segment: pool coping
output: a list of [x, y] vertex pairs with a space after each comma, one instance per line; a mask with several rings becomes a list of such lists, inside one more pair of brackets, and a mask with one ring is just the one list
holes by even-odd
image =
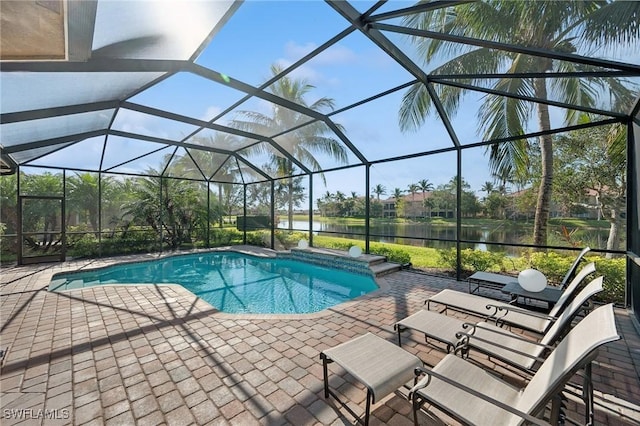
[[[90, 270], [96, 270], [119, 264], [136, 263], [161, 259], [167, 257], [219, 251], [235, 252], [246, 255], [265, 258], [275, 258], [282, 254], [285, 259], [292, 259], [288, 255], [290, 251], [278, 251], [256, 246], [241, 245], [243, 246], [230, 246], [174, 252], [150, 253], [135, 255], [117, 256], [94, 259], [79, 259], [70, 261], [69, 265], [59, 264], [55, 271], [48, 271], [47, 280], [50, 284], [55, 275], [73, 272], [84, 272]], [[178, 283], [138, 283], [116, 284], [103, 284], [98, 287], [120, 287], [125, 286], [129, 288], [137, 289], [142, 286], [168, 287], [174, 289], [177, 293], [186, 292], [188, 297], [194, 297], [212, 308], [211, 316], [222, 319], [241, 319], [254, 320], [267, 319], [278, 320], [297, 319], [301, 320], [321, 318], [330, 315], [336, 311], [341, 311], [370, 298], [378, 297], [382, 294], [387, 292], [391, 287], [384, 276], [377, 276], [371, 269], [371, 276], [379, 288], [368, 293], [313, 313], [287, 314], [263, 314], [241, 313], [229, 313], [221, 311], [216, 307], [196, 295]], [[79, 268], [71, 263], [76, 262], [82, 262], [83, 260], [91, 262], [92, 260], [106, 264], [92, 268], [90, 263]], [[47, 291], [68, 293], [78, 291], [95, 286], [52, 291], [47, 284]], [[118, 263], [124, 256], [129, 259]], [[338, 257], [338, 252], [331, 252]]]

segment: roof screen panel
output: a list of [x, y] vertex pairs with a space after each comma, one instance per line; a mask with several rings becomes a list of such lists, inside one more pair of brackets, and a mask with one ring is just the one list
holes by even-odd
[[242, 178], [236, 159], [232, 157], [228, 157], [222, 161], [211, 176], [211, 180], [217, 182], [229, 183], [240, 182], [242, 181]]
[[186, 123], [160, 117], [155, 115], [147, 114], [125, 108], [120, 108], [116, 117], [112, 125], [112, 129], [135, 134], [150, 136], [171, 140], [178, 141], [183, 139], [198, 129], [197, 127]]
[[199, 165], [194, 162], [192, 156], [183, 148], [181, 147], [177, 149], [165, 171], [164, 176], [180, 178], [202, 180], [206, 179]]
[[92, 48], [92, 58], [99, 58], [177, 59], [189, 59], [217, 25], [226, 18], [235, 2], [222, 0], [210, 1], [149, 1], [131, 0], [129, 1], [100, 1], [97, 8], [95, 29]]
[[103, 151], [105, 138], [103, 135], [98, 137], [90, 138], [73, 144], [41, 157], [36, 160], [29, 163], [31, 165], [40, 165], [50, 167], [87, 170], [99, 170], [100, 160]]
[[[492, 133], [498, 138], [517, 136], [516, 132], [512, 134], [507, 130], [507, 123], [510, 118], [510, 114], [503, 114], [502, 111], [516, 112], [521, 111], [524, 116], [522, 131], [526, 134], [538, 132], [542, 130], [539, 125], [537, 115], [538, 107], [543, 104], [469, 90], [461, 90], [461, 106], [454, 115], [453, 113], [449, 118], [461, 144], [470, 144], [485, 141], [485, 131], [495, 128], [497, 133]], [[550, 122], [549, 130], [560, 129], [571, 124], [576, 124], [576, 120], [580, 117], [581, 112], [575, 109], [548, 106]], [[599, 121], [610, 118], [597, 114], [590, 114], [590, 120]], [[435, 83], [434, 88], [439, 94], [443, 86]], [[495, 110], [500, 113], [491, 113]]]
[[303, 125], [313, 120], [310, 116], [259, 98], [252, 98], [220, 118], [214, 123], [232, 127], [261, 136], [270, 137], [288, 131], [290, 128]]
[[[349, 35], [297, 68], [268, 87], [266, 90], [284, 97], [282, 92], [293, 83], [299, 83], [303, 82], [314, 87], [303, 96], [289, 98], [297, 103], [307, 106], [312, 106], [321, 98], [332, 99], [335, 110], [341, 108], [378, 94], [415, 79], [413, 76], [368, 39], [360, 31]], [[328, 113], [328, 108], [322, 108], [321, 112]]]
[[187, 140], [187, 143], [218, 149], [231, 151], [235, 151], [257, 143], [257, 140], [238, 136], [233, 134], [218, 131], [210, 129], [204, 129]]
[[361, 163], [351, 150], [324, 122], [317, 121], [287, 133], [275, 137], [274, 141], [285, 150], [309, 169], [314, 171]]
[[128, 73], [111, 73], [101, 72], [81, 73], [57, 73], [43, 72], [39, 73], [17, 72], [1, 72], [0, 77], [0, 100], [2, 113], [6, 113], [89, 103], [102, 101], [123, 99], [131, 92], [161, 76], [163, 73], [146, 73], [140, 72]]
[[423, 125], [415, 131], [402, 131], [400, 127], [398, 113], [405, 90], [395, 92], [332, 116], [333, 121], [343, 126], [346, 135], [354, 145], [367, 159], [371, 161], [453, 147], [453, 143], [442, 121], [435, 115], [428, 116]]
[[[315, 1], [249, 1], [243, 3], [231, 19], [220, 31], [195, 62], [244, 82], [257, 85], [273, 76], [270, 70], [271, 65], [278, 64], [286, 67], [303, 57], [341, 31], [348, 27], [348, 23], [335, 14], [332, 8], [323, 2]], [[279, 51], [278, 56], [273, 56], [274, 46]], [[250, 54], [239, 54], [239, 52], [250, 52]]]
[[[566, 32], [559, 41], [557, 33], [542, 34], [538, 32], [530, 39], [522, 40], [523, 35], [531, 33], [527, 19], [526, 28], [519, 27], [520, 20], [512, 15], [507, 15], [503, 22], [494, 24], [490, 37], [480, 38], [471, 31], [466, 31], [469, 26], [458, 29], [454, 28], [451, 33], [442, 33], [442, 37], [456, 37], [462, 34], [468, 38], [455, 41], [441, 39], [438, 30], [432, 30], [430, 34], [409, 36], [402, 31], [415, 31], [403, 24], [381, 30], [382, 34], [398, 46], [403, 53], [408, 56], [427, 73], [446, 74], [469, 74], [495, 72], [540, 72], [578, 70], [603, 71], [617, 69], [629, 69], [630, 65], [640, 64], [640, 55], [636, 46], [610, 41], [608, 46], [598, 48], [586, 40], [580, 25]], [[580, 4], [585, 2], [540, 2], [531, 4], [546, 4], [564, 8], [571, 4]], [[487, 3], [473, 2], [451, 8], [476, 7], [485, 7]], [[432, 52], [431, 58], [426, 62], [426, 51]], [[528, 11], [535, 8], [521, 8]], [[535, 30], [543, 29], [543, 24]]]
[[268, 178], [266, 178], [248, 165], [248, 164], [240, 160], [238, 160], [233, 163], [237, 164], [236, 169], [236, 173], [234, 174], [235, 182], [240, 183], [249, 183], [265, 181]]
[[18, 164], [23, 164], [46, 155], [52, 152], [63, 148], [70, 145], [74, 144], [76, 142], [70, 142], [68, 143], [60, 144], [22, 151], [10, 154], [12, 159]]
[[288, 175], [301, 173], [300, 168], [293, 163], [289, 161], [286, 155], [279, 151], [266, 141], [237, 152], [245, 161], [254, 165], [259, 168], [270, 177], [274, 178]]
[[121, 164], [160, 150], [167, 148], [166, 144], [145, 141], [136, 139], [132, 139], [110, 135], [107, 140], [104, 153], [104, 157], [102, 161], [102, 170], [108, 170]]
[[[592, 108], [605, 112], [610, 112], [625, 115], [632, 106], [630, 102], [638, 97], [640, 88], [640, 78], [628, 77], [610, 77], [585, 74], [585, 76], [549, 78], [545, 79], [547, 91], [546, 100], [566, 104], [575, 105], [576, 109], [583, 108], [588, 109]], [[434, 84], [435, 87], [447, 85], [453, 88], [458, 87], [468, 87], [469, 90], [459, 90], [465, 93], [472, 91], [476, 88], [479, 92], [486, 91], [496, 91], [515, 96], [535, 98], [532, 78], [493, 78], [487, 79], [479, 78], [471, 80], [467, 79], [456, 79], [449, 78], [437, 81], [441, 84]], [[616, 99], [611, 93], [618, 93], [623, 87], [627, 92], [626, 99]], [[610, 90], [604, 88], [614, 88]]]
[[168, 163], [173, 157], [176, 147], [172, 146], [167, 146], [166, 148], [132, 160], [109, 169], [107, 170], [110, 172], [122, 173], [136, 175], [146, 175], [159, 176], [165, 169]]
[[213, 152], [196, 149], [186, 149], [195, 163], [195, 164], [202, 172], [206, 178], [211, 178], [215, 173], [220, 172], [223, 164], [230, 158], [229, 155]]
[[191, 73], [182, 72], [169, 77], [129, 99], [132, 102], [175, 113], [205, 121], [209, 121], [216, 117], [230, 105], [242, 98], [245, 94], [235, 90], [226, 85], [219, 84]]
[[37, 141], [45, 140], [97, 130], [106, 129], [110, 123], [114, 110], [101, 110], [97, 111], [33, 120], [4, 124], [0, 125], [0, 143], [4, 146], [12, 146]]

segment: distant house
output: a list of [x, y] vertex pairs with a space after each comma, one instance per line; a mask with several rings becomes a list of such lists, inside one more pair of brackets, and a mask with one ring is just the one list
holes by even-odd
[[[572, 217], [586, 219], [600, 219], [602, 215], [600, 203], [598, 199], [598, 193], [591, 189], [587, 189], [581, 201], [571, 203], [568, 205], [552, 201], [550, 207], [549, 218], [568, 217]], [[528, 211], [523, 211], [515, 206], [517, 198], [525, 196], [532, 189], [526, 189], [509, 193], [506, 195], [513, 200], [506, 208], [506, 216], [509, 218], [533, 218], [535, 215], [535, 205], [534, 203]]]
[[[428, 191], [424, 193], [420, 192], [413, 194], [408, 194], [402, 197], [403, 208], [402, 217], [409, 218], [419, 218], [438, 217], [453, 218], [455, 215], [455, 208], [441, 208], [437, 206], [430, 206], [427, 201], [432, 197], [432, 192]], [[392, 197], [385, 200], [381, 200], [383, 207], [383, 217], [388, 218], [393, 218], [398, 217], [397, 205], [398, 203], [396, 198]]]

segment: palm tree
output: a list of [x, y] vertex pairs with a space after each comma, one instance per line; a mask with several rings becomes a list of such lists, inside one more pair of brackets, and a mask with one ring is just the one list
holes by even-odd
[[422, 191], [423, 195], [428, 191], [432, 191], [434, 189], [434, 185], [427, 179], [423, 179], [419, 181], [418, 181], [417, 185], [418, 185], [420, 190]]
[[[137, 179], [135, 189], [136, 199], [124, 205], [123, 210], [124, 215], [130, 215], [135, 222], [150, 226], [159, 235], [163, 234], [163, 240], [173, 249], [178, 248], [181, 244], [192, 241], [192, 230], [202, 226], [206, 218], [206, 201], [190, 182], [185, 180], [162, 177], [155, 177], [160, 174], [158, 170], [151, 168], [147, 170], [147, 176]], [[161, 191], [161, 197], [158, 196]]]
[[[566, 52], [576, 52], [581, 45], [594, 49], [619, 48], [625, 44], [633, 46], [640, 37], [640, 28], [637, 24], [637, 18], [640, 13], [640, 2], [606, 2], [586, 1], [564, 2], [521, 2], [494, 0], [486, 2], [474, 2], [425, 12], [404, 18], [407, 26], [450, 34]], [[443, 54], [454, 58], [432, 70], [434, 74], [464, 73], [479, 74], [500, 72], [515, 73], [523, 72], [578, 71], [586, 68], [582, 65], [548, 58], [442, 41], [414, 36], [413, 41], [426, 64], [436, 59], [441, 61]], [[604, 93], [606, 98], [625, 97], [627, 90], [620, 80], [597, 77], [558, 79], [549, 83], [543, 78], [494, 79], [491, 89], [544, 99], [552, 97], [569, 103], [579, 102], [585, 106], [595, 106], [598, 94]], [[490, 94], [479, 109], [479, 124], [485, 141], [524, 134], [528, 120], [535, 114], [540, 131], [549, 131], [551, 127], [548, 105], [539, 103], [534, 106], [527, 101]], [[546, 245], [553, 175], [553, 148], [551, 135], [545, 134], [538, 141], [542, 155], [540, 183], [535, 213], [534, 244], [538, 246]], [[530, 143], [525, 139], [489, 146], [491, 173], [502, 179], [518, 177], [527, 166]], [[417, 82], [405, 94], [398, 114], [402, 130], [417, 129], [435, 108], [426, 85]], [[447, 114], [453, 114], [460, 104], [464, 89], [439, 85], [434, 88]], [[567, 125], [576, 121], [578, 114], [568, 109], [565, 118]], [[481, 78], [471, 78], [468, 82], [482, 86], [487, 83]]]
[[411, 195], [410, 207], [411, 207], [407, 213], [407, 216], [412, 215], [415, 217], [415, 213], [413, 204], [415, 200], [415, 195], [418, 191], [420, 189], [418, 184], [413, 183], [408, 185], [408, 191]]
[[377, 200], [380, 200], [380, 195], [382, 195], [386, 194], [386, 190], [385, 186], [381, 184], [378, 184], [372, 188], [372, 192], [377, 195]]
[[392, 193], [392, 197], [395, 199], [395, 205], [396, 215], [397, 217], [405, 215], [404, 214], [404, 203], [403, 196], [404, 192], [402, 189], [395, 187]]
[[[73, 211], [84, 215], [90, 224], [93, 231], [98, 233], [98, 213], [99, 199], [100, 195], [98, 190], [99, 186], [99, 179], [98, 174], [92, 173], [80, 173], [76, 172], [75, 176], [70, 176], [67, 181], [67, 190], [68, 192], [67, 199], [69, 214]], [[107, 191], [112, 179], [109, 177], [104, 177], [100, 183], [103, 192]]]
[[[425, 209], [429, 209], [429, 214], [430, 212], [430, 206], [431, 204], [426, 202], [426, 192], [435, 190], [434, 189], [434, 185], [427, 179], [421, 179], [417, 184], [422, 192], [423, 196], [423, 207], [425, 207]], [[425, 210], [423, 213], [426, 217], [427, 212]]]
[[392, 197], [396, 199], [396, 201], [402, 198], [403, 194], [404, 194], [404, 190], [401, 189], [396, 187], [397, 188], [394, 188], [392, 195]]
[[483, 185], [480, 190], [484, 192], [488, 195], [495, 190], [495, 187], [493, 183], [489, 181], [486, 181]]
[[[223, 228], [223, 216], [234, 208], [229, 202], [233, 197], [229, 195], [236, 191], [232, 182], [241, 181], [242, 177], [234, 162], [227, 155], [209, 151], [194, 149], [189, 149], [189, 154], [182, 157], [172, 164], [173, 168], [179, 169], [184, 177], [210, 180], [216, 183], [218, 188], [218, 197], [217, 204], [213, 206], [213, 219], [217, 218], [219, 227]], [[230, 150], [239, 147], [241, 142], [237, 136], [228, 133], [216, 132], [215, 136], [201, 137], [194, 137], [190, 142], [209, 147], [216, 147]], [[243, 170], [243, 173], [253, 173], [253, 169]], [[206, 189], [206, 184], [203, 180], [203, 185]], [[227, 202], [225, 207], [225, 199]]]
[[420, 189], [418, 185], [414, 183], [408, 185], [408, 191], [412, 196], [412, 202], [414, 199], [414, 197], [418, 190]]
[[[252, 111], [238, 111], [238, 117], [231, 122], [234, 127], [257, 134], [266, 135], [278, 135], [278, 144], [288, 151], [291, 155], [314, 171], [321, 171], [321, 166], [315, 156], [319, 154], [330, 156], [340, 164], [347, 164], [347, 152], [343, 145], [335, 138], [330, 135], [328, 129], [322, 121], [313, 121], [309, 124], [304, 125], [310, 117], [274, 104], [270, 115]], [[311, 85], [304, 79], [293, 79], [287, 75], [278, 79], [274, 84], [269, 87], [270, 93], [317, 112], [330, 111], [334, 109], [334, 103], [333, 99], [325, 97], [320, 98], [309, 105], [304, 98], [315, 87]], [[287, 158], [268, 151], [271, 161], [275, 165], [277, 177], [287, 177], [292, 175], [294, 171], [294, 163]], [[288, 207], [288, 221], [290, 228], [293, 221], [293, 199], [289, 196]], [[274, 64], [271, 68], [272, 76], [279, 75], [283, 70], [282, 66]], [[254, 153], [259, 154], [265, 153], [262, 149], [266, 149], [263, 144], [254, 145]], [[288, 178], [289, 189], [287, 194], [293, 194], [293, 179]], [[323, 180], [325, 175], [320, 174]], [[297, 130], [288, 131], [293, 128]]]
[[393, 188], [393, 192], [391, 196], [397, 200], [398, 200], [403, 197], [401, 196], [405, 193], [404, 192], [402, 189], [398, 188]]

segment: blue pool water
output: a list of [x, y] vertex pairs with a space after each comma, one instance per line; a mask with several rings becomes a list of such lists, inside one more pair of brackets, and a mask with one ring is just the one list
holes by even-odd
[[231, 252], [214, 252], [210, 253], [173, 256], [153, 261], [116, 265], [91, 271], [55, 274], [48, 290], [59, 291], [108, 284], [147, 283], [151, 284], [170, 283], [179, 284], [221, 311], [231, 313], [309, 313], [319, 311], [378, 289], [373, 277], [281, 258], [259, 258]]

